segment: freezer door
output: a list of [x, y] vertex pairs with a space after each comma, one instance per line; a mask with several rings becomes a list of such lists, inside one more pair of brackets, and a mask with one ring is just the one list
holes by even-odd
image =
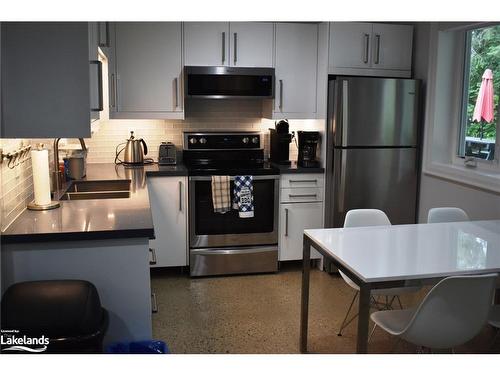
[[333, 145], [337, 147], [366, 146], [370, 147], [385, 146], [417, 146], [418, 101], [419, 93], [419, 81], [406, 79], [385, 79], [377, 78], [345, 77], [330, 82], [329, 105], [331, 113], [329, 121], [330, 130], [333, 134]]
[[392, 224], [404, 224], [415, 223], [416, 200], [417, 190], [417, 150], [413, 148], [403, 148], [399, 149], [334, 149], [334, 163], [333, 184], [327, 193], [330, 195], [328, 211], [329, 217], [329, 226], [336, 227], [343, 227], [345, 215], [350, 209], [373, 208], [383, 210], [388, 216]]

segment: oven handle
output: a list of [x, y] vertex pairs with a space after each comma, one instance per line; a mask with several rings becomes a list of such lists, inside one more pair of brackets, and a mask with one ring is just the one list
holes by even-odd
[[[258, 176], [253, 176], [253, 180], [279, 180], [280, 176], [278, 175], [256, 175]], [[211, 181], [211, 176], [190, 176], [189, 179], [191, 181]], [[230, 180], [234, 182], [235, 177], [231, 175]]]
[[277, 246], [266, 246], [264, 247], [244, 247], [236, 249], [219, 248], [203, 249], [190, 249], [191, 256], [192, 255], [230, 255], [246, 253], [255, 253], [270, 252], [277, 251]]

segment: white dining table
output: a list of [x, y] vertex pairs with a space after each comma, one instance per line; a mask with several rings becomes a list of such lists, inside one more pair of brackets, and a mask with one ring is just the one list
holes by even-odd
[[307, 353], [308, 309], [309, 301], [310, 255], [311, 247], [319, 252], [360, 287], [359, 301], [359, 312], [357, 330], [357, 353], [366, 353], [368, 344], [368, 331], [371, 289], [400, 287], [412, 282], [416, 283], [433, 279], [437, 280], [454, 275], [464, 275], [500, 272], [500, 220], [460, 222], [362, 227], [350, 228], [309, 229], [304, 231], [303, 242], [303, 257], [300, 336], [300, 352]]

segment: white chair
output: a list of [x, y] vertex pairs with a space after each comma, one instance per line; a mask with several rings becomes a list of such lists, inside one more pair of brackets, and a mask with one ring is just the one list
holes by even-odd
[[[390, 226], [391, 222], [383, 211], [376, 209], [356, 209], [347, 212], [344, 223], [344, 228], [355, 227], [378, 226]], [[382, 308], [385, 309], [392, 308], [393, 302], [397, 300], [401, 309], [403, 308], [399, 297], [400, 294], [408, 292], [414, 292], [420, 289], [420, 287], [400, 287], [402, 288], [378, 289], [371, 290], [371, 306], [378, 309]], [[340, 328], [337, 336], [342, 336], [342, 332], [357, 316], [357, 314], [348, 320], [349, 314], [359, 294], [360, 287], [356, 284], [347, 276], [343, 272], [339, 271], [340, 275], [349, 286], [356, 290]], [[382, 303], [374, 298], [385, 297], [385, 302]]]
[[468, 221], [470, 220], [466, 212], [460, 208], [454, 207], [440, 207], [436, 208], [429, 209], [428, 216], [428, 223], [456, 222], [464, 221]]
[[485, 274], [487, 275], [455, 276], [444, 279], [434, 286], [416, 309], [378, 311], [371, 314], [371, 319], [375, 324], [374, 329], [378, 326], [390, 334], [407, 341], [417, 346], [434, 349], [444, 349], [453, 348], [468, 341], [478, 334], [485, 324], [489, 315], [497, 274]]

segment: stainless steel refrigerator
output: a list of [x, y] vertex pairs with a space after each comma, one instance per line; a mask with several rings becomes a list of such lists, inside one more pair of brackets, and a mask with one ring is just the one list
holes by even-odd
[[326, 223], [327, 227], [342, 227], [346, 213], [351, 209], [368, 208], [382, 209], [388, 216], [392, 224], [414, 223], [416, 219], [417, 191], [419, 162], [418, 121], [419, 81], [407, 79], [395, 79], [352, 77], [339, 77], [329, 81], [328, 131], [327, 142]]

